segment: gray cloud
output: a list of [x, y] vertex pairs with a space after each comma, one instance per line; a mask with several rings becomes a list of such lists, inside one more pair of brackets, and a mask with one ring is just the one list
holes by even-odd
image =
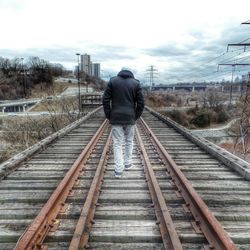
[[57, 61], [62, 63], [63, 65], [63, 62], [73, 62], [75, 58], [75, 56], [76, 50], [72, 48], [59, 47], [57, 48], [42, 48], [44, 49], [38, 48], [32, 48], [20, 50], [0, 49], [0, 56], [4, 57], [8, 57], [12, 58], [17, 57], [23, 57], [25, 58], [37, 56], [43, 59], [50, 61]]
[[3, 9], [7, 9], [17, 11], [15, 10], [20, 10], [25, 9], [28, 5], [28, 1], [24, 0], [20, 1], [21, 0], [1, 0], [0, 3], [0, 8]]
[[[221, 67], [217, 73], [219, 63], [225, 62], [233, 63], [236, 59], [240, 61], [244, 57], [244, 63], [250, 62], [250, 56], [247, 58], [247, 52], [243, 52], [243, 48], [237, 47], [231, 47], [228, 53], [227, 50], [227, 43], [238, 43], [248, 38], [249, 34], [249, 28], [247, 29], [240, 26], [236, 28], [231, 28], [229, 27], [224, 29], [219, 37], [210, 40], [199, 31], [190, 32], [190, 35], [194, 37], [194, 44], [184, 45], [182, 47], [178, 47], [173, 44], [167, 44], [163, 46], [142, 51], [146, 54], [153, 57], [160, 58], [169, 62], [174, 61], [172, 62], [178, 61], [177, 65], [173, 63], [168, 70], [159, 72], [158, 77], [159, 81], [168, 83], [177, 82], [185, 82], [194, 80], [198, 81], [222, 79], [223, 76], [227, 77], [231, 77], [231, 67]], [[249, 68], [239, 67], [235, 70], [235, 75], [241, 76], [249, 71]]]
[[92, 49], [92, 51], [91, 55], [94, 55], [92, 56], [98, 59], [96, 60], [103, 61], [123, 60], [133, 60], [136, 58], [136, 54], [131, 54], [131, 52], [127, 47], [121, 46], [104, 46], [96, 45], [96, 48]]
[[231, 27], [226, 28], [222, 31], [221, 36], [222, 37], [221, 41], [226, 44], [231, 43], [238, 43], [248, 38], [249, 38], [249, 33], [250, 29], [249, 25], [240, 25], [236, 28], [229, 28]]
[[[76, 52], [82, 54], [87, 53], [91, 55], [91, 60], [94, 62], [100, 62], [101, 64], [110, 61], [117, 61], [126, 59], [127, 60], [133, 60], [136, 58], [136, 54], [131, 54], [126, 47], [116, 46], [98, 46], [97, 45], [86, 51], [70, 47], [61, 46], [49, 48], [32, 48], [20, 50], [0, 49], [0, 56], [8, 58], [14, 58], [23, 57], [25, 58], [37, 56], [42, 59], [52, 62], [56, 62], [57, 63], [75, 65], [77, 62]], [[117, 75], [117, 71], [111, 68], [106, 70], [102, 73], [102, 77], [106, 80], [113, 76]], [[134, 73], [138, 73], [135, 70]]]
[[[194, 42], [191, 44], [184, 44], [180, 47], [173, 43], [168, 43], [158, 47], [147, 49], [135, 49], [123, 46], [110, 46], [97, 44], [81, 43], [83, 48], [85, 47], [86, 51], [79, 46], [77, 48], [73, 47], [61, 46], [39, 49], [40, 48], [32, 48], [21, 50], [0, 49], [0, 56], [7, 57], [23, 57], [38, 56], [43, 59], [53, 62], [57, 62], [69, 64], [75, 64], [77, 60], [75, 53], [87, 53], [91, 55], [93, 62], [98, 62], [102, 63], [122, 61], [122, 60], [131, 61], [142, 55], [147, 55], [162, 62], [163, 60], [171, 64], [166, 70], [158, 68], [159, 71], [157, 83], [171, 83], [175, 82], [200, 81], [212, 79], [221, 79], [222, 76], [230, 76], [230, 67], [221, 68], [220, 72], [216, 72], [218, 63], [225, 62], [232, 62], [236, 59], [240, 61], [241, 57], [245, 56], [244, 63], [250, 62], [250, 58], [246, 58], [247, 52], [243, 53], [243, 48], [231, 48], [228, 53], [226, 51], [228, 43], [235, 43], [240, 42], [248, 38], [249, 33], [249, 29], [240, 25], [236, 28], [225, 28], [217, 38], [209, 38], [199, 31], [190, 31], [189, 35], [194, 37]], [[106, 78], [118, 74], [111, 68], [104, 73]], [[236, 70], [236, 75], [241, 75], [250, 70], [242, 67]], [[141, 80], [145, 81], [145, 72], [135, 72], [135, 73]], [[145, 71], [147, 66], [145, 64]]]
[[143, 54], [149, 55], [150, 56], [167, 58], [172, 57], [176, 57], [185, 56], [189, 55], [190, 51], [190, 48], [179, 48], [177, 47], [173, 44], [167, 44], [169, 45], [162, 46], [160, 47], [143, 50], [142, 49]]
[[45, 59], [46, 60], [53, 61], [70, 62], [74, 62], [76, 57], [75, 54], [78, 53], [82, 54], [86, 53], [91, 55], [93, 61], [105, 62], [113, 60], [122, 60], [126, 59], [129, 60], [133, 60], [136, 58], [136, 54], [131, 54], [126, 47], [116, 46], [105, 46], [95, 45], [95, 46], [85, 51], [78, 48], [60, 46], [48, 48], [32, 48], [20, 50], [0, 49], [0, 56], [7, 57], [26, 57], [37, 56]]

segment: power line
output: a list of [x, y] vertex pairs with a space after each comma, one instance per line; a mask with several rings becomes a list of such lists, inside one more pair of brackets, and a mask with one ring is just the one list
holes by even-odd
[[[245, 39], [243, 42], [238, 43], [230, 44], [227, 45], [227, 50], [228, 52], [228, 48], [231, 46], [243, 46], [244, 48], [244, 52], [246, 48], [246, 47], [250, 46], [250, 43], [243, 43], [246, 41], [250, 39], [250, 38]], [[249, 19], [248, 21], [241, 23], [242, 24], [250, 24], [250, 23]]]
[[[232, 55], [232, 56], [227, 58], [222, 61], [219, 62], [221, 63], [225, 63], [231, 59], [233, 59], [237, 57], [246, 52], [249, 52], [250, 50], [249, 50], [247, 51], [246, 51], [239, 53], [236, 55]], [[240, 48], [240, 50], [241, 50], [241, 49]]]
[[[202, 66], [206, 66], [207, 65], [213, 61], [223, 56], [228, 55], [228, 53], [234, 53], [241, 50], [242, 49], [236, 49], [238, 50], [231, 51], [227, 53], [228, 52], [225, 52], [222, 54], [212, 59], [208, 62], [202, 65]], [[230, 61], [230, 59], [232, 59], [238, 56], [243, 53], [244, 53], [246, 52], [242, 52], [236, 55], [233, 55], [224, 59], [221, 61], [219, 62], [222, 63], [229, 63]], [[203, 71], [208, 69], [206, 68], [207, 69], [202, 68], [202, 69], [198, 69], [197, 68], [196, 73], [203, 72], [205, 73], [205, 76], [212, 74], [214, 73], [212, 72], [210, 73], [206, 72]], [[190, 73], [185, 75], [187, 77], [191, 76], [192, 78], [193, 73]], [[214, 64], [212, 65], [208, 67], [213, 67], [213, 65], [215, 66], [215, 64]], [[217, 71], [213, 72], [216, 73], [217, 73]], [[201, 66], [199, 67], [201, 68]]]
[[[231, 65], [232, 67], [232, 78], [235, 71], [235, 66], [246, 66], [250, 65], [250, 64], [244, 63], [239, 63], [239, 61], [246, 60], [250, 57], [248, 56], [241, 58], [239, 58], [239, 54], [240, 55], [243, 53], [247, 52], [246, 49], [247, 46], [250, 46], [250, 43], [245, 43], [246, 41], [250, 39], [249, 37], [241, 42], [236, 44], [228, 44], [227, 48], [227, 52], [228, 54], [229, 50], [229, 46], [244, 46], [244, 51], [236, 55], [232, 55], [231, 57], [226, 58], [218, 64], [218, 70], [216, 71], [219, 71], [219, 65]], [[233, 51], [230, 51], [232, 53], [234, 53], [242, 49], [241, 48]], [[243, 24], [250, 24], [250, 20], [247, 21], [242, 23]], [[217, 57], [218, 59], [226, 54], [224, 53]], [[234, 59], [235, 57], [235, 63], [229, 63]], [[210, 60], [209, 62], [213, 61], [214, 60]], [[236, 62], [237, 60], [238, 62], [237, 64]], [[206, 76], [202, 76], [202, 78], [204, 77]]]
[[250, 24], [250, 20], [246, 21], [241, 23], [242, 24]]
[[[219, 60], [220, 58], [219, 63], [238, 64], [239, 68], [241, 66], [239, 64], [243, 64], [243, 62], [247, 62], [248, 61], [246, 60], [250, 58], [250, 56], [241, 57], [240, 55], [245, 54], [245, 53], [250, 51], [250, 49], [247, 49], [247, 46], [242, 52], [242, 48], [238, 48], [233, 50], [229, 50], [227, 47], [227, 51], [211, 59], [207, 62], [203, 64], [198, 67], [194, 68], [194, 72], [195, 70], [197, 76], [193, 76], [195, 75], [192, 72], [184, 74], [186, 78], [193, 79], [196, 81], [201, 78], [208, 77], [210, 78], [215, 76], [219, 77], [219, 75], [227, 75], [227, 74], [232, 71], [216, 71], [208, 73], [209, 67], [213, 67], [214, 64], [214, 67], [217, 63], [213, 61]], [[237, 44], [241, 44], [241, 45], [245, 42], [250, 39], [250, 38], [248, 38]], [[234, 71], [237, 72], [244, 72], [244, 70], [235, 69]], [[250, 20], [246, 22], [241, 23], [244, 24], [250, 24]], [[200, 72], [202, 73], [198, 76], [199, 71]], [[205, 66], [208, 65], [207, 67]]]

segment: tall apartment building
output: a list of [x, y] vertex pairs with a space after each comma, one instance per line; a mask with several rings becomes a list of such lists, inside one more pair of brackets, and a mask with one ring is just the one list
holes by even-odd
[[86, 54], [81, 55], [80, 60], [80, 71], [85, 73], [91, 76], [94, 76], [100, 78], [101, 74], [100, 76], [101, 69], [100, 68], [100, 63], [93, 63], [92, 64], [90, 55]]
[[85, 54], [81, 55], [81, 57], [80, 70], [83, 71], [88, 74], [91, 75], [92, 68], [91, 67], [91, 62], [90, 55], [86, 54]]
[[100, 78], [100, 71], [101, 73], [100, 67], [100, 63], [93, 63], [91, 64], [92, 68], [92, 74], [91, 75], [96, 77], [99, 78]]

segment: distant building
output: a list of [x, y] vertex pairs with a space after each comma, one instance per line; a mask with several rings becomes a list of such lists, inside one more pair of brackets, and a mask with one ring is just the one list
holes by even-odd
[[91, 60], [91, 56], [85, 53], [86, 54], [82, 54], [80, 58], [80, 71], [85, 73], [91, 76], [96, 76], [94, 77], [100, 78], [100, 71], [101, 73], [100, 67], [100, 63], [92, 63]]
[[90, 55], [86, 54], [85, 54], [81, 55], [81, 57], [80, 70], [83, 71], [88, 74], [91, 75], [91, 62]]
[[100, 63], [92, 63], [91, 66], [92, 70], [92, 74], [91, 75], [95, 77], [100, 78], [101, 69], [100, 68]]
[[246, 73], [248, 74], [242, 75], [242, 81], [244, 82], [248, 82], [250, 79], [250, 72]]

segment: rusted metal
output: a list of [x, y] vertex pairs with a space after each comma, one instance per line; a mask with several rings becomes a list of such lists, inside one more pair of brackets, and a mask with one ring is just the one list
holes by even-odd
[[68, 211], [69, 205], [70, 204], [64, 204], [63, 206], [62, 204], [61, 210], [60, 208], [59, 214], [64, 215], [62, 214], [66, 214], [67, 209]]
[[50, 230], [53, 223], [57, 216], [60, 212], [77, 179], [81, 172], [84, 168], [87, 161], [93, 149], [107, 127], [109, 121], [105, 120], [77, 159], [53, 193], [47, 202], [41, 210], [37, 216], [29, 226], [24, 233], [20, 238], [17, 243], [15, 249], [16, 250], [40, 249], [39, 246], [43, 241]]
[[169, 170], [174, 182], [178, 188], [181, 192], [186, 203], [189, 204], [189, 208], [196, 221], [199, 221], [199, 225], [202, 231], [210, 245], [212, 248], [222, 250], [235, 250], [237, 249], [235, 245], [232, 240], [222, 226], [214, 216], [207, 206], [196, 191], [188, 180], [162, 145], [148, 126], [143, 119], [140, 119], [145, 131], [151, 138], [156, 147], [158, 152], [161, 156], [168, 170]]
[[60, 220], [57, 219], [52, 222], [54, 223], [50, 225], [51, 229], [50, 227], [50, 232], [54, 232], [57, 231], [58, 228], [60, 224]]
[[144, 165], [143, 166], [145, 171], [152, 200], [155, 206], [155, 209], [158, 222], [164, 246], [165, 249], [178, 250], [182, 250], [183, 248], [176, 230], [170, 214], [169, 212], [162, 193], [155, 175], [151, 164], [147, 154], [137, 127], [136, 128], [136, 135], [139, 147], [141, 152]]
[[199, 225], [200, 224], [198, 224], [194, 221], [192, 221], [191, 224], [194, 230], [197, 234], [203, 234], [203, 233]]
[[209, 245], [207, 247], [207, 245], [202, 248], [205, 250], [215, 250], [215, 248], [213, 246]]
[[110, 148], [111, 138], [111, 134], [110, 134], [106, 144], [102, 153], [102, 155], [96, 171], [95, 175], [93, 179], [86, 199], [77, 224], [74, 234], [69, 247], [70, 250], [83, 249], [87, 244], [91, 227], [91, 225], [95, 223], [93, 219], [97, 202], [99, 196], [102, 183], [104, 176], [106, 165], [108, 154]]

